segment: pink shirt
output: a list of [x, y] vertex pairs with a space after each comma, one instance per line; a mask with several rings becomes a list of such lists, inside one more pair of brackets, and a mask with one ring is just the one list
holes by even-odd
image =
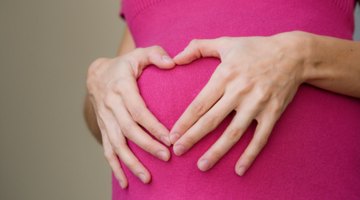
[[[122, 191], [113, 175], [113, 199], [143, 200], [180, 199], [315, 199], [360, 199], [360, 100], [325, 91], [308, 85], [302, 85], [294, 99], [283, 114], [273, 131], [268, 143], [253, 165], [243, 177], [237, 176], [234, 171], [235, 163], [251, 139], [256, 123], [252, 124], [244, 136], [214, 168], [205, 173], [197, 169], [196, 163], [198, 159], [223, 132], [233, 117], [233, 112], [217, 128], [182, 157], [173, 156], [167, 164], [158, 160], [129, 141], [130, 147], [152, 174], [152, 182], [148, 185], [143, 184], [122, 164], [129, 181], [129, 188]], [[222, 36], [251, 36], [258, 35], [265, 36], [295, 30], [299, 30], [351, 40], [354, 28], [353, 10], [355, 4], [354, 0], [181, 0], [174, 1], [165, 0], [123, 0], [122, 12], [138, 47], [145, 47], [153, 45], [159, 45], [165, 48], [172, 57], [180, 51], [194, 38], [216, 38]], [[149, 108], [162, 123], [169, 129], [205, 84], [219, 63], [218, 59], [206, 58], [194, 62], [186, 66], [177, 67], [172, 70], [160, 70], [152, 66], [147, 67], [138, 81], [141, 94]]]

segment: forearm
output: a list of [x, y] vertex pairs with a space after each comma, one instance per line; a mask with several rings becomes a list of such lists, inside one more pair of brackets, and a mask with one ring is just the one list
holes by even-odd
[[[84, 107], [84, 117], [87, 125], [89, 129], [92, 134], [100, 144], [102, 144], [101, 133], [97, 123], [96, 115], [93, 107], [91, 103], [89, 95], [87, 94], [85, 98]], [[122, 55], [134, 49], [135, 45], [132, 37], [131, 34], [127, 28], [126, 28], [117, 53], [118, 56]]]
[[345, 40], [331, 37], [308, 34], [305, 44], [305, 48], [307, 52], [304, 60], [305, 68], [304, 72], [305, 82], [320, 88], [342, 94], [355, 97], [360, 98], [360, 42]]

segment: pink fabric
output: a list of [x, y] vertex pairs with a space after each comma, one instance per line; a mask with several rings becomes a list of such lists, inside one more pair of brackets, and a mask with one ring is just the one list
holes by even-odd
[[[170, 162], [165, 163], [156, 159], [129, 141], [130, 147], [152, 174], [152, 182], [148, 185], [144, 185], [123, 165], [129, 181], [129, 188], [122, 191], [113, 175], [113, 199], [141, 200], [148, 199], [247, 199], [360, 199], [360, 100], [332, 93], [303, 84], [277, 124], [266, 147], [244, 177], [237, 176], [234, 171], [235, 163], [250, 140], [256, 124], [251, 126], [243, 137], [213, 169], [205, 173], [198, 170], [196, 166], [197, 159], [210, 147], [222, 133], [231, 120], [234, 113], [228, 116], [221, 125], [182, 157], [172, 156]], [[354, 28], [353, 14], [354, 0], [189, 0], [123, 0], [123, 13], [138, 47], [157, 45], [164, 47], [172, 57], [186, 46], [192, 38], [214, 38], [222, 36], [242, 36], [269, 35], [294, 30], [299, 30], [351, 40]], [[220, 61], [207, 57], [185, 66], [181, 66], [171, 70], [160, 70], [150, 65], [138, 80], [141, 94], [149, 108], [169, 130], [181, 114], [206, 83]]]

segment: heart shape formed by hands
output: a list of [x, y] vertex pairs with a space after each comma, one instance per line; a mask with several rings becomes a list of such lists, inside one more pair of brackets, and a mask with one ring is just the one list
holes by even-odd
[[[229, 125], [214, 144], [199, 159], [197, 165], [200, 170], [206, 171], [213, 167], [241, 138], [253, 120], [258, 121], [254, 136], [235, 166], [236, 173], [241, 176], [250, 166], [266, 144], [274, 125], [294, 96], [300, 84], [304, 82], [303, 69], [300, 65], [303, 58], [295, 53], [297, 48], [288, 44], [284, 38], [293, 39], [297, 36], [279, 35], [268, 37], [232, 38], [228, 37], [206, 40], [193, 40], [185, 49], [172, 59], [167, 54], [161, 47], [139, 48], [117, 59], [105, 60], [99, 60], [89, 72], [89, 77], [96, 77], [88, 83], [98, 82], [100, 84], [87, 84], [95, 107], [97, 107], [98, 124], [101, 130], [106, 156], [122, 186], [126, 187], [127, 183], [125, 176], [120, 166], [114, 162], [117, 154], [123, 163], [145, 183], [150, 182], [150, 174], [131, 151], [126, 143], [126, 138], [133, 142], [143, 150], [165, 161], [169, 160], [170, 154], [168, 149], [149, 135], [150, 134], [167, 146], [174, 145], [173, 149], [175, 154], [179, 156], [183, 154], [217, 127], [233, 110], [237, 112]], [[212, 59], [194, 61], [203, 57], [212, 57]], [[192, 62], [191, 67], [174, 65], [184, 65]], [[171, 127], [170, 135], [165, 126]], [[143, 69], [152, 63], [154, 67]], [[169, 73], [159, 69], [171, 69]]]
[[299, 67], [302, 57], [295, 54], [296, 50], [287, 43], [284, 37], [299, 37], [295, 35], [286, 35], [280, 34], [269, 37], [232, 38], [228, 37], [206, 40], [193, 40], [184, 50], [174, 57], [174, 62], [178, 65], [188, 64], [200, 58], [207, 57], [219, 58], [221, 62], [216, 68], [209, 80], [171, 129], [170, 140], [174, 145], [173, 149], [175, 154], [179, 156], [183, 154], [204, 137], [216, 128], [232, 111], [236, 111], [234, 118], [221, 136], [198, 161], [198, 168], [203, 171], [209, 170], [238, 142], [251, 123], [255, 120], [257, 124], [254, 136], [236, 164], [235, 170], [238, 175], [242, 176], [265, 146], [276, 122], [293, 98], [298, 88], [304, 80], [303, 74], [303, 67]]

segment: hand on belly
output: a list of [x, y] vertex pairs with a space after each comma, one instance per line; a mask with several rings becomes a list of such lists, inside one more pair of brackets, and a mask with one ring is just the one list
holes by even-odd
[[[258, 122], [253, 138], [236, 164], [235, 171], [238, 175], [243, 175], [266, 144], [274, 125], [286, 107], [290, 103], [303, 79], [303, 67], [300, 63], [302, 58], [295, 55], [293, 46], [288, 47], [281, 42], [284, 36], [275, 36], [268, 37], [234, 38], [227, 37], [210, 40], [195, 40], [182, 52], [174, 58], [175, 64], [182, 65], [190, 63], [201, 57], [216, 57], [212, 60], [207, 59], [209, 66], [202, 65], [195, 69], [194, 66], [178, 66], [174, 68], [174, 63], [165, 64], [154, 58], [161, 54], [167, 54], [158, 48], [142, 61], [133, 62], [129, 65], [138, 80], [140, 92], [133, 84], [136, 79], [114, 80], [110, 83], [127, 83], [133, 85], [131, 91], [124, 92], [127, 85], [118, 88], [122, 100], [117, 104], [127, 111], [122, 114], [114, 103], [114, 98], [107, 98], [105, 110], [111, 111], [112, 121], [107, 118], [102, 119], [105, 112], [98, 110], [103, 116], [98, 115], [99, 121], [105, 124], [98, 124], [102, 130], [104, 150], [111, 153], [111, 157], [106, 156], [121, 185], [126, 187], [127, 183], [125, 176], [120, 167], [114, 160], [115, 154], [119, 155], [120, 160], [145, 183], [150, 182], [150, 174], [146, 169], [136, 158], [123, 141], [127, 138], [144, 150], [165, 161], [170, 157], [158, 154], [159, 150], [166, 150], [158, 143], [141, 130], [140, 125], [157, 139], [168, 145], [174, 144], [174, 153], [179, 156], [183, 154], [210, 132], [216, 128], [232, 111], [236, 111], [234, 118], [220, 137], [198, 161], [198, 168], [203, 171], [209, 170], [236, 144], [253, 120]], [[106, 73], [105, 78], [113, 77], [117, 74], [124, 76], [119, 67], [114, 67], [115, 71]], [[94, 86], [95, 105], [101, 105], [102, 96]], [[180, 117], [166, 119], [166, 114], [173, 112], [183, 111]], [[169, 72], [153, 67], [147, 68], [141, 76], [142, 71], [148, 64], [153, 64], [165, 69], [173, 68]], [[110, 131], [111, 124], [118, 124], [120, 132]], [[170, 136], [164, 125], [171, 128]], [[143, 102], [138, 93], [139, 91], [146, 102]], [[104, 82], [101, 76], [97, 82]], [[217, 65], [221, 61], [218, 66], [213, 65], [215, 60]], [[120, 141], [124, 145], [117, 145]], [[188, 106], [185, 111], [184, 105]], [[162, 126], [161, 122], [167, 123]]]
[[172, 128], [170, 138], [175, 154], [179, 156], [188, 151], [191, 147], [219, 125], [229, 113], [235, 110], [236, 114], [232, 121], [222, 135], [198, 161], [198, 168], [203, 171], [208, 170], [218, 162], [241, 137], [253, 120], [257, 120], [257, 125], [253, 139], [243, 153], [236, 164], [235, 171], [241, 177], [254, 161], [266, 143], [276, 122], [293, 98], [300, 84], [304, 82], [304, 69], [301, 57], [290, 41], [296, 38], [291, 35], [281, 34], [269, 37], [229, 38], [226, 37], [210, 40], [194, 40], [181, 52], [173, 59], [177, 65], [187, 64], [201, 57], [214, 57], [219, 58], [221, 62], [206, 85], [187, 108]]

